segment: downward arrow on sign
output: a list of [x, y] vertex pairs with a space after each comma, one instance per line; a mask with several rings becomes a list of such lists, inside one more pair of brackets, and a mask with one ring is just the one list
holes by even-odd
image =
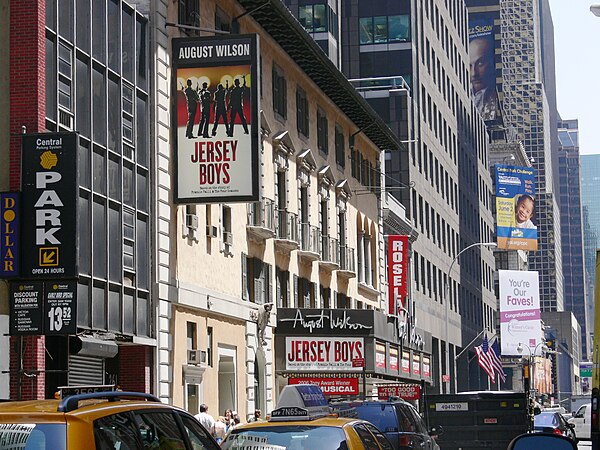
[[47, 253], [46, 254], [45, 252], [42, 258], [42, 262], [43, 264], [47, 264], [54, 263], [55, 261], [55, 253], [54, 251]]

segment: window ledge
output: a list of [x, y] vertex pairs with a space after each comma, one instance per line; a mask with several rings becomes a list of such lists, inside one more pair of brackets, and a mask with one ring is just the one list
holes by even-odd
[[358, 289], [359, 293], [365, 293], [370, 296], [378, 296], [381, 292], [372, 286], [365, 283], [361, 281], [361, 282], [358, 283]]

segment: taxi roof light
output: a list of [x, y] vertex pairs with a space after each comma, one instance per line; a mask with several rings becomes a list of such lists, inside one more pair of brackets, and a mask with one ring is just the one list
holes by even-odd
[[270, 421], [274, 422], [279, 421], [308, 421], [327, 416], [331, 413], [327, 400], [322, 391], [318, 386], [312, 385], [286, 385], [281, 392], [276, 408], [270, 413]]

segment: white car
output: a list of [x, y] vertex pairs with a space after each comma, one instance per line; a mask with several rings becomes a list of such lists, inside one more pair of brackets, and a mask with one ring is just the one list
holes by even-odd
[[579, 407], [579, 408], [567, 422], [571, 423], [575, 425], [575, 432], [577, 439], [591, 439], [591, 403], [586, 403]]

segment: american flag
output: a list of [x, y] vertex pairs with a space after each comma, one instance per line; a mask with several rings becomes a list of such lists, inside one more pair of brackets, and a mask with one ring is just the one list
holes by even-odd
[[488, 375], [492, 382], [496, 382], [495, 381], [494, 367], [492, 361], [488, 352], [489, 348], [488, 338], [486, 333], [482, 345], [475, 347], [476, 353], [478, 358], [478, 362], [481, 367]]
[[500, 351], [498, 345], [498, 340], [496, 339], [488, 351], [488, 355], [490, 360], [491, 360], [492, 366], [494, 370], [499, 376], [502, 382], [506, 382], [506, 376], [503, 370], [503, 364], [500, 358]]

